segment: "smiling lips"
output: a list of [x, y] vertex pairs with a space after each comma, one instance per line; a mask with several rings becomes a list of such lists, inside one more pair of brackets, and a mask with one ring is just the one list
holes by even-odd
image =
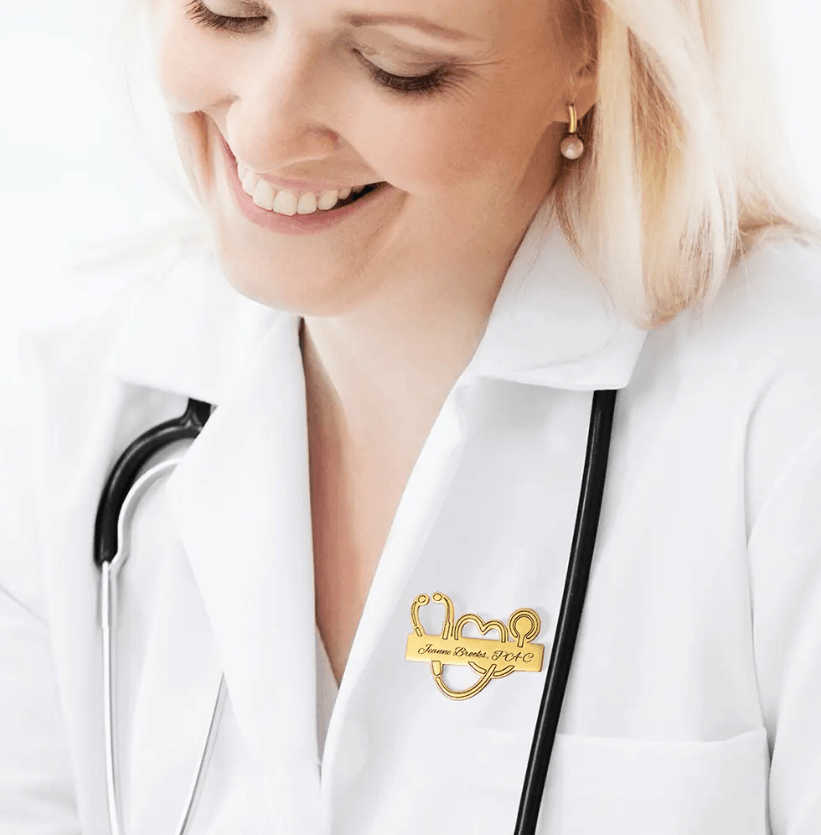
[[276, 213], [291, 216], [298, 214], [312, 214], [318, 211], [326, 211], [334, 208], [338, 202], [346, 200], [352, 195], [359, 195], [367, 186], [346, 187], [340, 190], [328, 190], [317, 192], [303, 191], [299, 192], [287, 189], [277, 189], [269, 182], [259, 177], [242, 162], [237, 162], [238, 177], [244, 190], [259, 207]]
[[256, 174], [243, 162], [237, 159], [224, 137], [220, 133], [220, 141], [228, 158], [236, 167], [237, 179], [242, 189], [253, 201], [256, 206], [267, 211], [285, 216], [308, 215], [329, 211], [335, 208], [341, 203], [352, 203], [365, 192], [370, 192], [382, 184], [381, 182], [334, 189], [312, 191], [278, 188], [268, 180]]

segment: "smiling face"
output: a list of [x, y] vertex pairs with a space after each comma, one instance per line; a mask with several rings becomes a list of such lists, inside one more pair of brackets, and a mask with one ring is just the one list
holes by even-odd
[[579, 86], [567, 82], [583, 60], [560, 39], [555, 0], [313, 0], [151, 0], [160, 84], [173, 118], [180, 156], [210, 225], [217, 252], [228, 279], [240, 292], [269, 305], [315, 315], [338, 315], [370, 303], [374, 297], [406, 285], [465, 274], [515, 247], [555, 179], [569, 95], [582, 105]]

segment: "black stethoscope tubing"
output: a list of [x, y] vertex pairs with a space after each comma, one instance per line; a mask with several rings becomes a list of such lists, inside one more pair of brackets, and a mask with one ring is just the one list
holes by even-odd
[[[549, 767], [580, 624], [593, 557], [604, 490], [616, 397], [615, 390], [598, 390], [593, 395], [585, 460], [576, 519], [561, 605], [522, 790], [514, 835], [535, 835]], [[121, 508], [140, 471], [150, 458], [169, 445], [182, 440], [197, 438], [211, 412], [210, 404], [191, 398], [182, 416], [165, 422], [142, 433], [120, 456], [105, 483], [99, 504], [95, 523], [94, 560], [98, 568], [114, 559], [118, 551], [118, 524]]]
[[616, 397], [616, 390], [598, 390], [593, 395], [587, 446], [575, 526], [561, 604], [544, 687], [523, 785], [514, 835], [535, 835], [550, 762], [584, 606], [598, 528], [606, 477]]
[[118, 551], [118, 527], [120, 512], [127, 496], [142, 468], [150, 458], [172, 444], [183, 440], [196, 439], [209, 417], [212, 409], [211, 404], [191, 398], [188, 402], [185, 412], [180, 416], [148, 429], [132, 442], [121, 455], [112, 469], [105, 483], [98, 506], [95, 524], [94, 547], [94, 561], [98, 568], [114, 559]]

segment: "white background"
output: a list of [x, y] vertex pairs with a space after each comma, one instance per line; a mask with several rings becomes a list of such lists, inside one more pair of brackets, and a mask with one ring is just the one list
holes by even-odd
[[[85, 257], [92, 245], [158, 227], [170, 219], [190, 216], [191, 209], [171, 183], [181, 186], [169, 134], [159, 118], [148, 122], [148, 135], [138, 133], [123, 93], [123, 42], [116, 22], [122, 18], [123, 0], [4, 0], [0, 38], [0, 225], [3, 259], [0, 268], [0, 331], [8, 335], [11, 324], [59, 318], [116, 288], [116, 274], [102, 286], [99, 277], [90, 283], [66, 272], [66, 264]], [[821, 71], [821, 12], [816, 0], [772, 0], [769, 27], [793, 153], [812, 194], [815, 210], [821, 214], [821, 95], [817, 92]]]

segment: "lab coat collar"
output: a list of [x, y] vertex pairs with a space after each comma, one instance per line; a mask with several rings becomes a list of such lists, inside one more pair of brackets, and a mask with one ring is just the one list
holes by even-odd
[[213, 252], [197, 249], [176, 256], [171, 263], [127, 287], [127, 307], [118, 314], [124, 317], [106, 367], [117, 378], [133, 384], [193, 397], [216, 405], [220, 403], [253, 356], [256, 347], [277, 321], [288, 315], [253, 301], [236, 292], [227, 281]]
[[616, 310], [598, 279], [578, 259], [557, 221], [552, 196], [543, 203], [529, 227], [509, 267], [478, 349], [462, 376], [463, 383], [481, 377], [573, 390], [620, 389], [628, 384], [648, 332], [636, 327]]

